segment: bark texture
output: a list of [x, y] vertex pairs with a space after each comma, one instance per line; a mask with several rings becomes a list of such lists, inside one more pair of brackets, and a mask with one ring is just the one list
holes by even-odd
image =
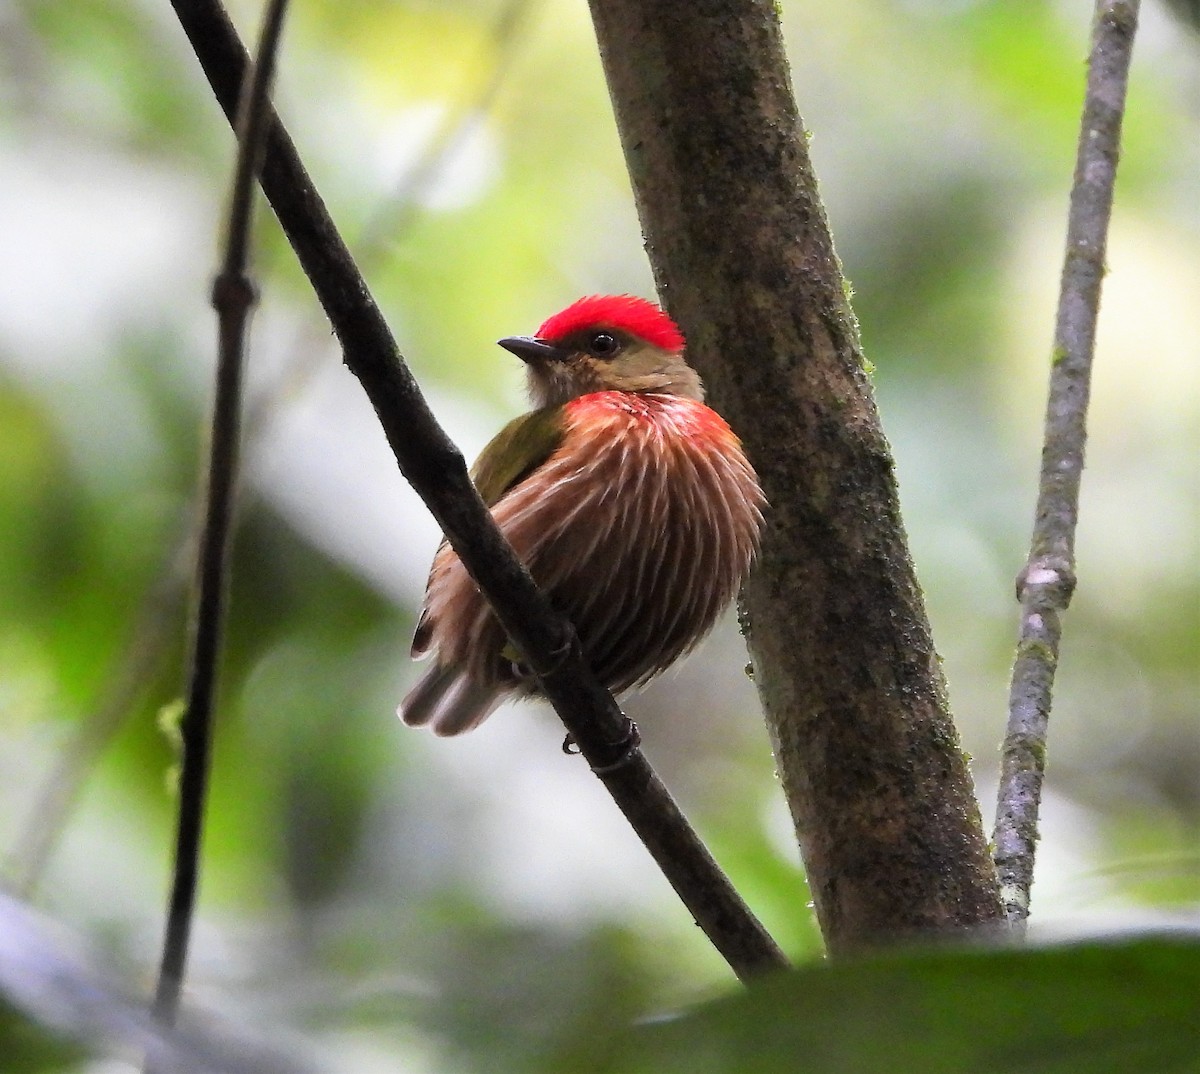
[[591, 0], [593, 17], [649, 254], [662, 297], [689, 339], [689, 356], [705, 378], [710, 400], [742, 437], [770, 501], [762, 557], [742, 596], [752, 663], [823, 934], [832, 953], [861, 949], [922, 932], [948, 932], [1002, 920], [998, 888], [969, 774], [947, 706], [943, 680], [902, 527], [890, 453], [878, 419], [853, 317], [808, 158], [803, 126], [793, 98], [775, 5], [769, 0]]

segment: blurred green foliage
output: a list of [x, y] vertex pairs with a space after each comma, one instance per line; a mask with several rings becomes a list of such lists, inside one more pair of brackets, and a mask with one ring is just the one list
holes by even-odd
[[56, 1036], [27, 1018], [24, 1013], [14, 1010], [4, 1003], [0, 1003], [0, 1052], [4, 1057], [6, 1074], [39, 1074], [44, 1071], [77, 1068], [86, 1055], [82, 1048], [59, 1041]]
[[[368, 408], [340, 367], [306, 284], [269, 216], [260, 220], [251, 422], [193, 974], [194, 1002], [306, 1040], [329, 1070], [634, 1070], [624, 1028], [734, 988], [579, 763], [560, 757], [554, 721], [533, 707], [506, 710], [468, 740], [441, 743], [403, 729], [391, 711], [412, 673], [406, 654], [424, 573], [437, 535], [394, 471]], [[214, 336], [206, 298], [232, 143], [167, 6], [154, 0], [17, 0], [0, 13], [0, 853], [7, 878], [140, 980], [155, 962], [169, 860], [172, 757], [155, 715], [179, 696], [185, 622], [178, 567], [202, 440]], [[914, 550], [987, 815], [1015, 630], [1012, 581], [1027, 540], [1053, 307], [1086, 54], [1089, 5], [973, 0], [970, 3], [796, 3], [784, 6], [801, 109], [841, 255], [853, 284]], [[582, 292], [652, 290], [585, 6], [568, 0], [320, 0], [295, 6], [281, 62], [279, 105], [436, 409], [469, 453], [522, 405], [518, 369], [493, 346]], [[1154, 4], [1146, 6], [1133, 79], [1110, 254], [1080, 536], [1080, 588], [1066, 623], [1033, 919], [1075, 932], [1117, 924], [1194, 920], [1200, 902], [1200, 593], [1196, 445], [1200, 433], [1200, 82], [1197, 36]], [[820, 949], [738, 637], [730, 623], [703, 654], [628, 704], [656, 762], [741, 890], [798, 961]], [[685, 1039], [723, 1049], [781, 1010], [805, 1011], [804, 988], [824, 997], [788, 1044], [829, 1070], [868, 1070], [868, 1051], [823, 1066], [811, 1051], [844, 1016], [852, 1044], [878, 1009], [870, 1003], [895, 985], [887, 970], [814, 972], [638, 1036], [668, 1071]], [[1124, 982], [1157, 1002], [1163, 951], [1111, 957], [1095, 977], [1087, 954], [979, 961], [981, 978], [959, 978], [952, 959], [903, 978], [950, 1005], [963, 979], [970, 997], [1019, 971], [1044, 999]], [[8, 1015], [0, 1019], [4, 1070], [93, 1069]], [[1080, 1070], [1019, 1052], [1006, 1069]], [[957, 1030], [1009, 1041], [994, 1022], [951, 1021]], [[243, 34], [254, 27], [258, 6], [238, 3]], [[924, 1051], [906, 1069], [939, 1069]]]
[[1141, 941], [1023, 951], [937, 952], [892, 956], [811, 969], [756, 984], [749, 992], [711, 1003], [678, 1019], [638, 1030], [621, 1068], [627, 1072], [709, 1074], [783, 1074], [799, 1069], [880, 1074], [1004, 1074], [1011, 1071], [1037, 1071], [1041, 1074], [1124, 1074], [1131, 1071], [1192, 1071], [1200, 1069], [1200, 1023], [1195, 1018], [1195, 995], [1200, 982], [1200, 946], [1194, 940], [1150, 939]]

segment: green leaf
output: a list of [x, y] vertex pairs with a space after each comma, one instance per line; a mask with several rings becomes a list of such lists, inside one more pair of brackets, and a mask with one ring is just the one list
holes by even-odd
[[629, 1042], [629, 1058], [621, 1070], [689, 1074], [795, 1074], [891, 1074], [1118, 1074], [1200, 1070], [1200, 942], [1182, 938], [1157, 937], [1119, 942], [1102, 942], [1038, 949], [946, 950], [897, 954], [807, 968], [758, 982], [744, 992], [714, 1002], [676, 1020], [639, 1028]]

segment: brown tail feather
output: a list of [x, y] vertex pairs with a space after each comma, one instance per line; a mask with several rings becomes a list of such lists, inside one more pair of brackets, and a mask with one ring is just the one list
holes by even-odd
[[457, 673], [434, 663], [421, 677], [411, 690], [405, 695], [398, 708], [397, 713], [406, 725], [413, 726], [424, 726], [431, 721], [443, 696], [456, 680]]
[[479, 725], [499, 704], [501, 696], [496, 688], [478, 685], [457, 670], [436, 665], [428, 670], [405, 697], [399, 706], [398, 715], [408, 726], [428, 726], [437, 736], [451, 736], [466, 732]]

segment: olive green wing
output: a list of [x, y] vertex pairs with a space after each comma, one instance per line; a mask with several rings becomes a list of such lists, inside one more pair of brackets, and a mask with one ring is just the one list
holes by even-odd
[[[563, 440], [563, 423], [561, 407], [539, 409], [515, 419], [502, 428], [483, 450], [471, 470], [471, 478], [486, 506], [493, 507], [508, 490], [518, 484], [551, 456]], [[414, 634], [411, 653], [415, 659], [429, 651], [432, 629], [427, 611], [423, 609]]]
[[564, 431], [561, 407], [539, 409], [510, 421], [485, 447], [472, 468], [471, 476], [483, 500], [489, 507], [495, 505], [504, 494], [547, 460], [561, 444]]

